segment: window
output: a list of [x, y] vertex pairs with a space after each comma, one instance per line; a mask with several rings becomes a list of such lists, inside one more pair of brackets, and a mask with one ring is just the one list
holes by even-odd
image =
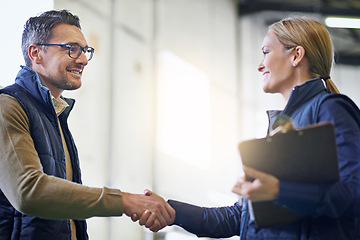
[[210, 162], [211, 152], [210, 146], [211, 142], [210, 123], [210, 88], [209, 79], [207, 75], [197, 68], [179, 57], [168, 51], [160, 52], [159, 59], [158, 96], [158, 131], [157, 133], [158, 137], [157, 141], [159, 150], [171, 156], [202, 168], [207, 168]]
[[2, 52], [2, 57], [0, 60], [0, 65], [3, 70], [0, 82], [0, 86], [4, 87], [5, 86], [14, 83], [17, 72], [20, 70], [20, 65], [24, 65], [23, 56], [21, 50], [21, 40], [23, 27], [28, 18], [32, 17], [44, 11], [54, 8], [54, 2], [47, 0], [18, 0], [16, 1], [7, 1], [2, 7], [2, 12], [0, 15], [0, 27], [2, 34], [6, 33], [6, 37], [2, 36], [1, 40]]

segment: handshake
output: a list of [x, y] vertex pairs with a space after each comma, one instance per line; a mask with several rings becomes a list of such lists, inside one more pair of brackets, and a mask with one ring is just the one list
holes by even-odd
[[123, 199], [124, 213], [128, 216], [135, 222], [139, 220], [139, 224], [148, 228], [152, 231], [156, 232], [165, 227], [172, 224], [175, 219], [175, 210], [161, 197], [151, 191], [147, 189], [143, 192], [146, 194], [135, 194], [127, 193], [123, 192]]

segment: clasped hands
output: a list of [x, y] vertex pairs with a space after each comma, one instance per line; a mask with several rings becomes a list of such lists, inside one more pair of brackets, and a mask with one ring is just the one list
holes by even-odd
[[152, 231], [156, 232], [168, 225], [172, 224], [175, 219], [175, 210], [161, 197], [151, 191], [147, 189], [143, 192], [146, 194], [132, 194], [123, 192], [123, 197], [124, 213], [128, 216], [135, 222], [139, 220], [139, 224], [148, 228]]
[[[175, 219], [175, 210], [161, 197], [146, 188], [144, 195], [140, 194], [135, 194], [123, 193], [124, 211], [126, 215], [131, 217], [134, 222], [139, 221], [139, 224], [148, 228], [152, 231], [156, 232], [168, 225], [171, 225]], [[243, 177], [239, 178], [232, 189], [233, 192], [241, 196], [254, 202], [274, 200], [277, 198], [279, 190], [279, 180], [274, 176], [243, 165], [243, 170], [246, 176], [256, 179], [253, 181], [248, 181]]]

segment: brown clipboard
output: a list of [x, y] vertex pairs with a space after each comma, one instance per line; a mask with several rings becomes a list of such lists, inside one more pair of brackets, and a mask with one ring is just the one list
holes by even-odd
[[[239, 144], [239, 148], [242, 164], [273, 175], [282, 180], [312, 183], [327, 183], [334, 182], [339, 180], [339, 174], [336, 143], [335, 139], [334, 126], [329, 122], [326, 122], [309, 126], [305, 128], [295, 130], [260, 139], [255, 139], [244, 141]], [[250, 210], [251, 217], [258, 226], [265, 227], [287, 223], [301, 219], [308, 216], [300, 216], [289, 209], [276, 204], [271, 201], [255, 202], [248, 201]]]

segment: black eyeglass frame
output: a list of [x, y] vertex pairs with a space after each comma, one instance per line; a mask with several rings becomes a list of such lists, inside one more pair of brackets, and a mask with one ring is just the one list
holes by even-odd
[[[91, 47], [88, 46], [82, 47], [78, 44], [77, 43], [65, 44], [60, 44], [42, 43], [36, 43], [36, 45], [43, 46], [59, 46], [64, 48], [68, 48], [68, 54], [70, 58], [75, 59], [79, 58], [81, 54], [81, 52], [84, 52], [86, 54], [87, 51], [88, 53], [89, 51], [90, 55], [87, 60], [88, 61], [90, 61], [92, 59], [95, 49]], [[79, 51], [77, 56], [76, 57], [72, 57], [71, 54], [71, 49], [73, 46], [77, 46], [82, 50], [80, 51]]]

